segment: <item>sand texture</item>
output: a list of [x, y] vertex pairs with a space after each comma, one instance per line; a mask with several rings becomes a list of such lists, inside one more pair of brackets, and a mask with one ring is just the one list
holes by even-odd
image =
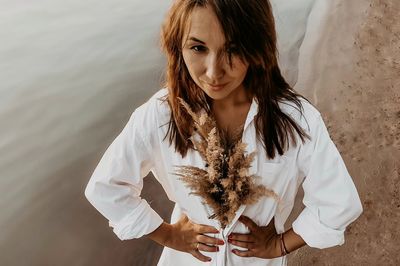
[[[316, 56], [309, 59], [314, 69], [318, 69], [318, 75], [307, 79], [301, 85], [304, 92], [317, 106], [323, 115], [331, 135], [343, 157], [357, 187], [365, 210], [358, 220], [349, 226], [345, 235], [346, 242], [343, 246], [322, 250], [305, 247], [290, 255], [288, 265], [400, 265], [400, 195], [400, 35], [400, 1], [390, 1], [372, 0], [363, 2], [366, 9], [355, 26], [355, 35], [350, 39], [347, 30], [355, 25], [349, 25], [352, 13], [357, 12], [355, 1], [340, 1], [336, 15], [331, 17], [326, 27], [326, 32], [320, 41]], [[296, 217], [301, 208], [298, 203], [290, 219]], [[332, 45], [333, 40], [336, 44]]]

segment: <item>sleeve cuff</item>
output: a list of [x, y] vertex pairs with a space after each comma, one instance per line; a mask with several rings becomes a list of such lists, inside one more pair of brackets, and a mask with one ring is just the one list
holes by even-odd
[[146, 200], [142, 200], [139, 206], [131, 213], [122, 219], [119, 223], [114, 225], [110, 221], [110, 226], [114, 227], [113, 230], [119, 239], [124, 240], [139, 238], [154, 231], [163, 223], [163, 219], [150, 207]]
[[297, 219], [293, 222], [292, 226], [293, 230], [296, 234], [300, 235], [307, 244], [310, 247], [322, 249], [335, 246], [344, 244], [344, 230], [339, 230], [330, 228], [320, 222], [317, 214], [312, 213], [310, 209], [306, 207], [300, 214]]

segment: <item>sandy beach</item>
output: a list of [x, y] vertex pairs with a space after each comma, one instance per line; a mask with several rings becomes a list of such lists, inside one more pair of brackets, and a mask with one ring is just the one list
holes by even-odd
[[[400, 265], [399, 231], [400, 224], [400, 163], [400, 21], [398, 17], [400, 10], [400, 1], [371, 1], [339, 1], [336, 14], [330, 18], [316, 51], [316, 55], [311, 57], [311, 65], [313, 70], [308, 73], [300, 73], [299, 88], [319, 109], [323, 115], [331, 136], [342, 155], [359, 192], [364, 208], [362, 216], [347, 229], [345, 236], [346, 241], [343, 246], [322, 250], [316, 250], [306, 247], [291, 254], [289, 258], [289, 265]], [[298, 203], [287, 224], [296, 217], [302, 206]], [[359, 10], [364, 8], [366, 10], [360, 14]]]

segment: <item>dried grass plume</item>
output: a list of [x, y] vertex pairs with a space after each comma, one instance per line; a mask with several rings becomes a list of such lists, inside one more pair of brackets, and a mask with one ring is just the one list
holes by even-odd
[[241, 141], [242, 129], [237, 129], [230, 137], [226, 132], [218, 130], [215, 120], [207, 115], [204, 109], [198, 114], [194, 113], [189, 106], [183, 99], [179, 98], [180, 102], [191, 116], [194, 122], [195, 131], [200, 135], [201, 141], [195, 140], [194, 135], [190, 138], [196, 150], [198, 151], [205, 162], [207, 170], [192, 166], [177, 166], [178, 170], [174, 173], [193, 191], [189, 194], [200, 196], [203, 200], [203, 204], [209, 205], [214, 212], [209, 218], [217, 219], [223, 229], [234, 219], [237, 210], [242, 204], [249, 205], [258, 201], [260, 197], [265, 196], [279, 200], [277, 195], [273, 190], [269, 189], [262, 185], [255, 184], [254, 180], [259, 177], [255, 175], [248, 175], [248, 171], [255, 156], [255, 151], [245, 156], [247, 144]]

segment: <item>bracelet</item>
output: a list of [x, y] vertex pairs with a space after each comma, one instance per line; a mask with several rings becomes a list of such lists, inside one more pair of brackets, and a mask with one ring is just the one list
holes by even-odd
[[284, 241], [283, 234], [282, 232], [280, 235], [280, 237], [281, 255], [284, 256], [290, 253], [286, 248]]

